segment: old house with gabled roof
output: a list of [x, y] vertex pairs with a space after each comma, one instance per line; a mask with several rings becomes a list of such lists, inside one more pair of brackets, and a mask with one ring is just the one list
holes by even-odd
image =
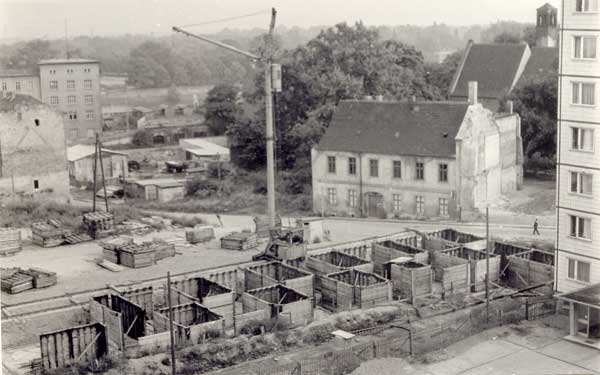
[[477, 99], [477, 83], [471, 82], [469, 102], [397, 102], [374, 100], [355, 100], [343, 101], [338, 105], [329, 127], [319, 143], [312, 149], [313, 210], [329, 215], [341, 215], [387, 217], [465, 217], [500, 197], [519, 188], [522, 183], [522, 152], [519, 115], [511, 113], [496, 114], [482, 106]]

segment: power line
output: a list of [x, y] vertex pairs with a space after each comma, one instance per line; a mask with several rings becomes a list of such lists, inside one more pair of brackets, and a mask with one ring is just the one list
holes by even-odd
[[199, 26], [218, 23], [230, 21], [245, 18], [261, 15], [268, 14], [270, 14], [271, 10], [272, 9], [267, 9], [269, 10], [265, 10], [257, 12], [244, 15], [237, 16], [214, 20], [204, 22], [195, 24], [191, 24], [179, 26], [179, 27], [183, 28], [184, 27], [190, 27]]

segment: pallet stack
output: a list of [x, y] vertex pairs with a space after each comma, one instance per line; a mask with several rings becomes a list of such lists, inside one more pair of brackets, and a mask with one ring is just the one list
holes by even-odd
[[144, 244], [154, 250], [155, 254], [155, 261], [161, 260], [165, 258], [175, 256], [175, 245], [158, 238], [154, 238], [151, 242], [144, 242]]
[[248, 233], [242, 232], [240, 233], [233, 233], [228, 235], [221, 238], [221, 248], [226, 249], [242, 251], [252, 249], [256, 247], [258, 243], [257, 235], [253, 233]]
[[[255, 226], [255, 233], [259, 239], [269, 239], [270, 233], [269, 219], [268, 216], [258, 216], [254, 218]], [[281, 228], [282, 224], [281, 218], [278, 214], [275, 218], [275, 228]]]
[[32, 238], [32, 242], [37, 245], [43, 247], [51, 247], [58, 246], [64, 243], [64, 236], [70, 234], [70, 231], [64, 228], [60, 222], [56, 220], [49, 220], [46, 222], [39, 222], [31, 224]]
[[114, 223], [114, 217], [112, 214], [105, 212], [91, 212], [83, 214], [83, 222], [87, 229], [88, 233], [93, 239], [97, 239], [106, 237], [111, 235], [115, 232]]
[[120, 251], [120, 264], [128, 267], [135, 268], [146, 267], [155, 264], [155, 250], [147, 245], [141, 244], [133, 244], [122, 247]]
[[9, 269], [2, 269], [0, 277], [0, 286], [1, 290], [11, 294], [16, 294], [33, 288], [33, 277], [29, 275], [22, 273], [20, 268], [13, 268]]
[[133, 237], [120, 236], [118, 237], [106, 240], [100, 242], [100, 245], [103, 249], [103, 255], [104, 259], [116, 264], [121, 264], [120, 259], [120, 252], [123, 247], [133, 244]]
[[42, 288], [58, 284], [57, 283], [57, 276], [55, 272], [51, 272], [37, 267], [33, 267], [26, 270], [21, 270], [20, 272], [33, 277], [33, 288]]
[[215, 238], [213, 226], [202, 226], [198, 225], [190, 229], [186, 229], [186, 240], [190, 243], [194, 244], [196, 243], [207, 242]]
[[4, 228], [0, 228], [0, 255], [4, 256], [13, 255], [21, 251], [22, 250], [21, 241], [21, 234], [19, 229]]

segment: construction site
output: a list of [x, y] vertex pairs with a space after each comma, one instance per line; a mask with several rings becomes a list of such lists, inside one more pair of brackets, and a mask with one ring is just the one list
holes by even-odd
[[[554, 255], [547, 251], [446, 228], [431, 230], [403, 229], [387, 235], [364, 236], [359, 233], [350, 241], [336, 240], [336, 233], [331, 232], [332, 242], [311, 243], [306, 220], [282, 220], [289, 225], [271, 229], [264, 239], [264, 218], [255, 218], [249, 226], [237, 227], [204, 225], [192, 229], [140, 234], [118, 234], [108, 214], [82, 217], [86, 229], [74, 244], [65, 239], [75, 236], [55, 222], [32, 225], [32, 240], [10, 236], [10, 264], [22, 264], [20, 257], [30, 251], [38, 257], [44, 252], [58, 262], [69, 263], [69, 269], [54, 270], [51, 261], [45, 267], [13, 267], [2, 271], [2, 327], [3, 369], [12, 374], [42, 373], [80, 366], [92, 369], [107, 358], [120, 358], [134, 367], [139, 358], [166, 358], [173, 344], [180, 362], [200, 373], [300, 347], [331, 346], [333, 351], [349, 349], [355, 337], [390, 334], [385, 353], [399, 356], [434, 349], [440, 345], [476, 333], [477, 329], [558, 312], [551, 295], [554, 272]], [[226, 360], [219, 359], [225, 354], [215, 348], [245, 340], [259, 340], [282, 335], [286, 337], [276, 349], [265, 349], [256, 344]], [[458, 315], [467, 316], [472, 327], [467, 331], [451, 329]], [[194, 365], [189, 353], [203, 347], [202, 360]], [[311, 220], [311, 229], [324, 231], [322, 220]], [[83, 253], [85, 271], [73, 277]], [[439, 329], [440, 338], [429, 334], [432, 328]], [[185, 270], [167, 276], [165, 270]], [[374, 354], [376, 342], [368, 340]], [[318, 373], [303, 369], [301, 373]]]

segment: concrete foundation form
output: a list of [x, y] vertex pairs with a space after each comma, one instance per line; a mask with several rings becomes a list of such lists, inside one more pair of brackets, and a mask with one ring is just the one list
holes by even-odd
[[505, 280], [509, 287], [519, 289], [524, 288], [528, 286], [537, 285], [544, 283], [549, 283], [548, 285], [536, 289], [536, 292], [547, 294], [552, 293], [553, 286], [550, 282], [554, 279], [554, 255], [549, 253], [537, 250], [532, 250], [508, 256], [508, 268], [505, 272], [506, 276]]
[[386, 275], [385, 273], [384, 264], [394, 259], [405, 257], [410, 258], [414, 261], [419, 263], [428, 264], [429, 262], [429, 256], [428, 252], [422, 249], [396, 241], [389, 240], [377, 244], [373, 244], [371, 258], [372, 259], [374, 272], [380, 275]]
[[313, 303], [311, 298], [297, 291], [282, 285], [277, 285], [269, 286], [248, 291], [242, 295], [243, 313], [261, 310], [267, 310], [270, 319], [277, 319], [292, 325], [306, 324], [313, 320]]
[[355, 269], [350, 269], [330, 274], [322, 278], [321, 303], [323, 307], [333, 311], [340, 311], [349, 310], [355, 308], [365, 308], [388, 302], [392, 299], [392, 285], [390, 281], [382, 277], [372, 273], [365, 272]]
[[416, 298], [421, 296], [430, 295], [433, 290], [432, 285], [433, 277], [431, 265], [424, 264], [412, 261], [397, 263], [389, 262], [389, 278], [392, 283], [394, 293], [399, 295], [401, 299], [407, 298], [412, 301]]
[[250, 290], [272, 285], [281, 284], [298, 291], [310, 297], [313, 297], [313, 282], [314, 276], [310, 273], [296, 267], [280, 262], [270, 262], [268, 263], [251, 266], [244, 269], [244, 274], [245, 290]]
[[[463, 247], [454, 249], [444, 250], [439, 252], [447, 255], [465, 260], [468, 262], [470, 269], [469, 285], [473, 291], [482, 291], [485, 287], [487, 269], [486, 262], [486, 253], [482, 251], [474, 250]], [[499, 277], [500, 267], [500, 257], [490, 254], [489, 257], [489, 280], [492, 282], [497, 282]]]

